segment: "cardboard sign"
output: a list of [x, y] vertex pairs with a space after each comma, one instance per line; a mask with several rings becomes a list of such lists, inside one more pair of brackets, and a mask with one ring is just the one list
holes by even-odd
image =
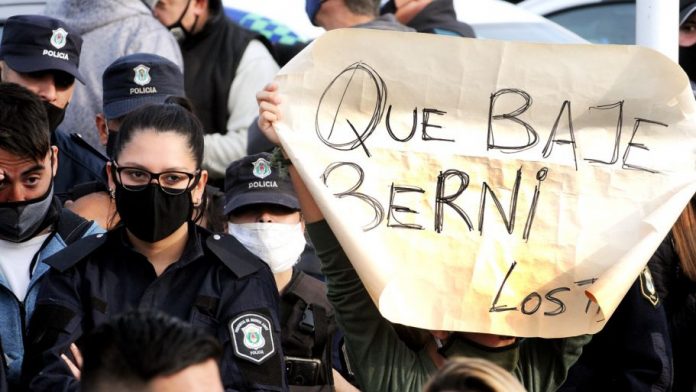
[[276, 127], [282, 142], [382, 314], [391, 321], [427, 329], [480, 332], [521, 336], [558, 337], [599, 332], [696, 190], [696, 106], [687, 77], [676, 64], [654, 51], [633, 46], [543, 45], [467, 39], [408, 33], [352, 29], [325, 33], [278, 74], [284, 118]]

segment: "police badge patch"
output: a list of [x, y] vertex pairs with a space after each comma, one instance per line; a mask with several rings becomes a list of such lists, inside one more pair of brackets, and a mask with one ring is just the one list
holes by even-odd
[[142, 64], [141, 64], [133, 68], [135, 75], [133, 81], [140, 86], [144, 86], [150, 83], [151, 79], [149, 72], [150, 68]]
[[253, 168], [253, 174], [258, 178], [263, 179], [271, 174], [271, 166], [270, 162], [263, 158], [258, 159], [252, 163], [254, 167]]
[[646, 266], [640, 275], [640, 279], [641, 293], [653, 306], [657, 307], [659, 300], [653, 280], [650, 271], [647, 266]]
[[276, 352], [273, 339], [272, 323], [264, 316], [258, 313], [250, 312], [241, 315], [230, 321], [229, 326], [231, 339], [233, 343], [235, 355], [242, 358], [257, 364], [261, 364], [271, 357]]
[[50, 43], [54, 48], [59, 49], [63, 48], [65, 46], [68, 33], [67, 32], [67, 31], [62, 28], [59, 28], [55, 30], [52, 30], [52, 35], [50, 39]]

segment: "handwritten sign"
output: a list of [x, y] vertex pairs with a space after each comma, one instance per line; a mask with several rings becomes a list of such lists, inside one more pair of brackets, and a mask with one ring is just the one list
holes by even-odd
[[629, 46], [541, 45], [466, 39], [417, 34], [351, 29], [325, 34], [278, 73], [284, 118], [277, 127], [281, 141], [323, 212], [380, 311], [391, 321], [428, 329], [482, 332], [521, 336], [560, 337], [600, 331], [696, 189], [696, 106], [687, 78], [676, 64], [651, 50]]

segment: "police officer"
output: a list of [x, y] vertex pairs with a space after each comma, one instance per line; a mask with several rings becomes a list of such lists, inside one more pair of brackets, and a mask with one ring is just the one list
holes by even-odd
[[306, 274], [295, 267], [305, 247], [304, 225], [298, 200], [289, 177], [281, 174], [277, 167], [273, 167], [270, 153], [259, 153], [234, 162], [226, 169], [224, 214], [228, 216], [228, 231], [252, 253], [268, 264], [274, 275], [280, 296], [281, 342], [285, 356], [288, 380], [291, 391], [310, 391], [330, 390], [335, 380], [336, 390], [354, 390], [332, 366], [332, 342], [336, 327], [333, 310], [326, 296], [326, 287], [321, 281]]
[[[111, 156], [119, 127], [125, 116], [129, 113], [147, 104], [163, 103], [171, 97], [185, 97], [183, 75], [178, 66], [166, 58], [154, 54], [136, 53], [120, 57], [107, 67], [102, 76], [103, 106], [101, 112], [97, 114], [95, 120], [101, 145], [105, 146], [107, 155]], [[93, 220], [108, 230], [119, 222], [113, 201], [110, 197], [106, 184], [98, 182], [89, 182], [72, 189], [71, 199], [76, 201], [68, 207], [87, 219]]]
[[103, 169], [107, 158], [86, 143], [78, 133], [69, 134], [61, 129], [57, 129], [63, 119], [75, 87], [75, 79], [85, 82], [78, 69], [82, 38], [62, 21], [50, 17], [34, 15], [17, 15], [9, 18], [5, 23], [0, 48], [0, 80], [20, 84], [40, 96], [47, 112], [52, 144], [58, 147], [58, 158], [60, 162], [54, 181], [54, 193], [62, 200], [66, 200], [69, 190], [75, 185], [90, 181], [106, 182], [106, 175]]
[[284, 363], [280, 341], [280, 328], [277, 314], [278, 296], [270, 269], [234, 238], [225, 234], [213, 234], [197, 226], [192, 216], [195, 206], [202, 202], [208, 172], [201, 169], [203, 154], [203, 133], [201, 124], [191, 113], [178, 105], [163, 104], [142, 107], [126, 116], [119, 130], [112, 157], [107, 167], [121, 225], [104, 235], [87, 238], [47, 261], [52, 267], [37, 300], [37, 310], [29, 325], [28, 337], [29, 347], [23, 375], [31, 390], [77, 390], [79, 383], [60, 357], [68, 354], [69, 346], [95, 327], [130, 309], [159, 310], [204, 329], [219, 339], [224, 351], [220, 367], [225, 388], [234, 390], [273, 391], [285, 390]]

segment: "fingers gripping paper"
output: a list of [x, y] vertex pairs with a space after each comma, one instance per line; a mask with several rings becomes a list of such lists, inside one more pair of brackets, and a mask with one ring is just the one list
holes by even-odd
[[428, 329], [469, 331], [522, 336], [559, 337], [600, 331], [696, 189], [696, 131], [694, 99], [687, 79], [678, 66], [656, 52], [636, 47], [539, 45], [465, 39], [416, 34], [350, 29], [325, 34], [278, 73], [284, 118], [276, 127], [281, 141], [341, 243], [381, 313], [391, 321]]

